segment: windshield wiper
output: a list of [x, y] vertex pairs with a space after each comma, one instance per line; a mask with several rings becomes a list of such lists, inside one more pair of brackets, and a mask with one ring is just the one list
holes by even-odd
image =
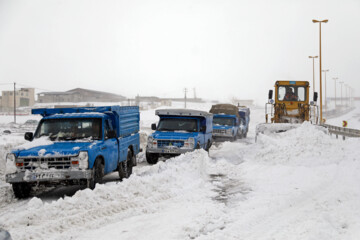
[[161, 128], [157, 130], [160, 131], [172, 131], [172, 132], [176, 130], [173, 129]]

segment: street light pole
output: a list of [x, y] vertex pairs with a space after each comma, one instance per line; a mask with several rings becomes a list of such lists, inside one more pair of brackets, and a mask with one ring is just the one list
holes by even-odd
[[316, 20], [315, 19], [311, 21], [314, 23], [319, 23], [319, 57], [320, 79], [320, 112], [320, 123], [323, 123], [322, 112], [322, 63], [321, 46], [321, 23], [326, 23], [328, 22], [327, 18], [326, 20], [320, 20], [322, 21]]
[[317, 56], [309, 56], [309, 58], [312, 58], [313, 62], [313, 95], [315, 91], [315, 72], [314, 67], [315, 69], [314, 63], [314, 59], [319, 57]]
[[342, 88], [343, 83], [344, 84], [343, 80], [342, 82], [339, 82], [341, 87], [341, 108], [343, 105], [343, 98], [342, 91], [343, 93]]
[[336, 109], [336, 104], [337, 106], [336, 101], [336, 81], [339, 79], [336, 77], [333, 78], [334, 82], [334, 86], [335, 96], [335, 111]]
[[325, 109], [327, 109], [327, 88], [326, 73], [330, 70], [328, 69], [324, 70], [322, 70], [325, 74]]
[[14, 123], [16, 123], [16, 84], [14, 81], [14, 93], [13, 91], [14, 97]]

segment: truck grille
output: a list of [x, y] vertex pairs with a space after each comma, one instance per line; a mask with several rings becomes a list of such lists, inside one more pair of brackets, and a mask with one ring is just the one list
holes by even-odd
[[53, 168], [56, 169], [66, 169], [70, 168], [71, 164], [71, 157], [69, 156], [66, 156], [62, 157], [57, 157], [37, 158], [23, 158], [24, 164], [23, 169], [26, 170], [33, 170], [40, 167], [40, 168], [47, 169]]
[[226, 133], [226, 129], [213, 129], [213, 133], [221, 134], [225, 134]]
[[179, 148], [183, 147], [184, 145], [184, 141], [182, 140], [157, 140], [157, 143], [159, 148], [167, 146], [175, 146]]

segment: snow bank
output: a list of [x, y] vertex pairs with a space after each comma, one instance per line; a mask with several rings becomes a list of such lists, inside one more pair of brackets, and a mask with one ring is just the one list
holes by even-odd
[[[66, 197], [50, 203], [43, 203], [39, 198], [34, 198], [29, 201], [26, 208], [21, 211], [12, 210], [0, 216], [0, 226], [8, 230], [15, 239], [68, 239], [73, 236], [78, 239], [115, 238], [121, 234], [123, 238], [152, 239], [177, 239], [196, 238], [201, 232], [206, 233], [225, 226], [226, 218], [223, 204], [219, 204], [211, 199], [217, 195], [213, 190], [215, 187], [209, 179], [208, 169], [214, 164], [205, 151], [200, 150], [193, 153], [186, 154], [157, 164], [153, 166], [145, 166], [141, 168], [136, 168], [134, 173], [130, 178], [118, 183], [108, 183], [104, 185], [97, 185], [94, 191], [87, 189], [77, 192], [73, 197]], [[157, 219], [157, 232], [153, 231], [153, 219]]]

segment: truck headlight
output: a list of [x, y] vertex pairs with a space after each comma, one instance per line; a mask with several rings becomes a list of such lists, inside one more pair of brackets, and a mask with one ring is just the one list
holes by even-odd
[[6, 174], [8, 174], [15, 173], [17, 170], [16, 158], [15, 154], [11, 153], [8, 153], [6, 156]]
[[78, 156], [71, 158], [71, 163], [73, 167], [79, 167], [79, 169], [88, 169], [88, 152], [86, 151], [80, 151]]
[[195, 139], [193, 138], [187, 138], [189, 139], [185, 140], [184, 145], [185, 148], [193, 149], [195, 146]]
[[155, 139], [151, 136], [149, 136], [148, 139], [148, 147], [151, 148], [157, 148], [157, 140]]

